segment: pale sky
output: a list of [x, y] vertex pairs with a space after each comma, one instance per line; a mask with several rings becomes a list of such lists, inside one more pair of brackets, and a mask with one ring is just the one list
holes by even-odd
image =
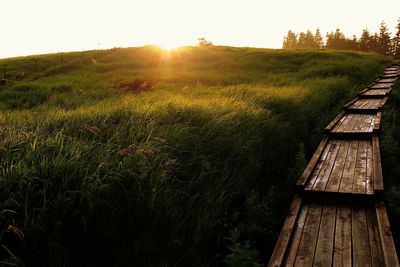
[[154, 44], [165, 46], [194, 45], [198, 37], [204, 37], [217, 45], [244, 46], [274, 48], [281, 48], [283, 37], [290, 28], [296, 32], [319, 28], [323, 34], [338, 27], [348, 36], [355, 34], [359, 36], [363, 28], [367, 28], [373, 32], [377, 31], [382, 20], [386, 22], [392, 33], [400, 15], [400, 0], [336, 0], [330, 1], [316, 0], [199, 0], [29, 0], [0, 0], [0, 58], [41, 53], [118, 47], [139, 46], [147, 44]]

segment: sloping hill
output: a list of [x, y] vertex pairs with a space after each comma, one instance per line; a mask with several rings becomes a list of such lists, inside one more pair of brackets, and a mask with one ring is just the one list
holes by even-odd
[[110, 265], [123, 266], [134, 262], [138, 266], [220, 266], [223, 261], [262, 262], [271, 253], [289, 204], [296, 179], [321, 138], [323, 129], [339, 110], [342, 104], [356, 95], [360, 88], [369, 83], [390, 63], [389, 59], [371, 54], [319, 51], [293, 51], [222, 47], [186, 47], [171, 52], [154, 47], [68, 53], [28, 57], [0, 60], [0, 70], [6, 70], [6, 85], [0, 86], [1, 124], [0, 174], [3, 208], [16, 211], [5, 215], [4, 227], [11, 224], [24, 232], [24, 242], [18, 242], [17, 231], [7, 231], [7, 238], [1, 241], [17, 256], [32, 265]]

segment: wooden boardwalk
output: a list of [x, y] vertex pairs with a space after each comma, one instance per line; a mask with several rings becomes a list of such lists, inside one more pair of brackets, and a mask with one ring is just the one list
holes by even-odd
[[379, 195], [384, 191], [378, 134], [380, 127], [382, 110], [395, 83], [400, 73], [400, 66], [394, 65], [385, 69], [384, 74], [365, 89], [360, 92], [357, 98], [344, 105], [344, 109], [325, 129], [326, 133], [324, 137], [297, 183], [298, 192], [294, 197], [288, 214], [268, 266], [379, 266], [398, 267], [399, 264], [388, 220], [385, 206]]

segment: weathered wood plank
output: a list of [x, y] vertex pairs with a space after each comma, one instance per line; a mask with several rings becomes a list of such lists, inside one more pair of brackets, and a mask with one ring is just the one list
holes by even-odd
[[328, 137], [324, 137], [317, 148], [313, 156], [297, 182], [297, 185], [300, 186], [304, 186], [309, 178], [311, 176], [310, 175], [316, 166], [321, 155], [324, 150], [328, 141]]
[[335, 241], [333, 257], [333, 266], [338, 267], [344, 267], [351, 266], [352, 262], [352, 242], [351, 213], [351, 209], [347, 206], [342, 205], [338, 205], [337, 210], [336, 220], [335, 235]]
[[336, 220], [336, 205], [326, 205], [323, 207], [318, 238], [313, 265], [314, 266], [331, 266], [333, 259], [334, 236]]
[[353, 262], [353, 266], [365, 266], [363, 267], [371, 266], [371, 257], [369, 247], [368, 230], [367, 226], [366, 213], [365, 208], [357, 206], [352, 206], [352, 240]]
[[285, 261], [283, 265], [286, 266], [294, 266], [294, 264], [297, 254], [298, 249], [303, 232], [306, 218], [308, 210], [308, 206], [305, 202], [301, 208], [300, 213], [296, 222], [293, 236], [291, 240], [290, 244]]
[[341, 112], [340, 112], [328, 126], [326, 126], [325, 130], [328, 131], [332, 130], [333, 126], [335, 126], [343, 116], [346, 113], [343, 111]]
[[373, 150], [373, 146], [372, 141], [368, 140], [367, 145], [367, 157], [366, 184], [366, 194], [374, 194], [374, 186], [373, 181], [374, 177], [374, 165]]
[[344, 169], [345, 163], [346, 160], [350, 142], [348, 141], [341, 141], [337, 156], [331, 174], [327, 183], [325, 190], [331, 192], [337, 192], [339, 189], [340, 183]]
[[292, 201], [289, 211], [282, 229], [277, 241], [275, 248], [269, 262], [268, 266], [275, 267], [281, 266], [283, 262], [290, 240], [292, 236], [293, 230], [301, 205], [302, 201], [302, 197], [298, 195], [295, 195]]
[[316, 205], [310, 203], [301, 240], [299, 246], [294, 266], [311, 266], [313, 262], [317, 240], [320, 224], [322, 208], [320, 205]]
[[379, 232], [382, 245], [382, 249], [384, 257], [384, 261], [386, 266], [395, 267], [399, 266], [397, 255], [394, 244], [390, 227], [385, 206], [382, 200], [376, 203], [376, 212]]
[[324, 191], [326, 187], [327, 182], [331, 173], [332, 169], [334, 165], [341, 141], [337, 140], [333, 140], [328, 153], [328, 157], [319, 174], [318, 177], [315, 182], [313, 188], [313, 190], [320, 191]]
[[366, 190], [366, 176], [367, 154], [367, 144], [365, 140], [359, 140], [359, 145], [356, 162], [356, 166], [354, 176], [353, 193], [365, 194]]
[[373, 85], [369, 87], [372, 89], [387, 89], [393, 86], [393, 83], [376, 83]]
[[322, 155], [319, 159], [317, 164], [312, 173], [310, 178], [308, 180], [305, 187], [305, 190], [311, 190], [313, 187], [318, 176], [322, 168], [325, 163], [326, 158], [327, 160], [328, 152], [329, 152], [332, 141], [328, 141], [330, 142], [327, 142], [326, 146], [323, 151]]
[[378, 225], [376, 217], [375, 210], [368, 207], [367, 212], [367, 221], [368, 229], [369, 243], [370, 251], [371, 255], [372, 265], [373, 266], [379, 267], [384, 265], [383, 262], [383, 255], [382, 248], [380, 240]]
[[383, 108], [386, 103], [388, 99], [388, 96], [387, 96], [383, 98], [380, 103], [380, 108]]
[[375, 131], [379, 131], [380, 127], [382, 113], [380, 112], [379, 111], [375, 117], [373, 124], [373, 130]]
[[381, 161], [380, 152], [379, 138], [375, 135], [372, 139], [373, 152], [374, 162], [374, 180], [373, 178], [374, 186], [374, 191], [383, 191], [384, 187], [382, 175]]
[[339, 192], [346, 193], [351, 193], [353, 188], [354, 179], [355, 173], [356, 161], [358, 149], [358, 145], [359, 141], [357, 140], [350, 140], [350, 145], [345, 164], [344, 169], [342, 176], [341, 181], [339, 188]]

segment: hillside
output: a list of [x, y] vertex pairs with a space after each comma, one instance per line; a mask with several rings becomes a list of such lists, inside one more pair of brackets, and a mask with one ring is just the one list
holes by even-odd
[[[138, 266], [196, 266], [243, 265], [248, 262], [266, 263], [271, 253], [293, 193], [293, 184], [321, 138], [323, 128], [337, 113], [342, 105], [376, 77], [391, 61], [387, 58], [372, 54], [348, 52], [279, 50], [221, 47], [189, 47], [168, 51], [155, 47], [142, 47], [34, 56], [0, 60], [0, 70], [5, 70], [6, 84], [0, 86], [0, 120], [1, 124], [0, 171], [2, 209], [16, 212], [5, 212], [1, 227], [14, 226], [1, 240], [18, 258], [35, 266], [77, 266], [106, 265], [125, 266], [134, 263]], [[395, 199], [400, 195], [395, 192], [390, 196]]]

